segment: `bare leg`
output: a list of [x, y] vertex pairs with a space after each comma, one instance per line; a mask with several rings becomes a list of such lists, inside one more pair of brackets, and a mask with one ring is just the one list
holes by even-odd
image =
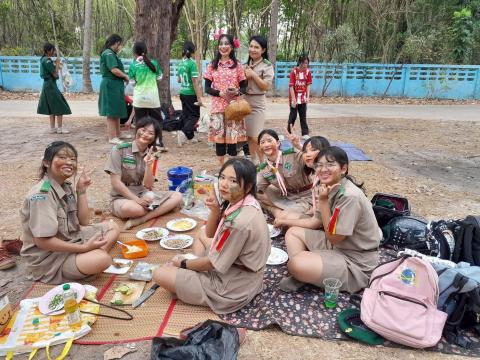
[[116, 127], [119, 120], [117, 118], [107, 117], [107, 135], [109, 140], [111, 140], [116, 137], [117, 137], [116, 131]]
[[219, 160], [219, 165], [222, 166], [224, 164], [225, 160], [225, 156], [217, 156], [218, 162]]
[[55, 115], [49, 115], [50, 127], [52, 129], [56, 128], [55, 127]]
[[250, 152], [253, 158], [254, 157], [259, 158], [257, 159], [261, 162], [263, 162], [263, 152], [261, 152], [258, 146], [257, 141], [256, 139], [252, 137], [248, 137], [248, 141]]
[[58, 115], [56, 116], [57, 120], [57, 126], [58, 128], [62, 128], [63, 119], [63, 115]]
[[305, 236], [305, 229], [300, 227], [290, 227], [285, 235], [285, 240], [287, 248], [287, 252], [290, 260], [300, 253], [306, 251], [307, 249], [304, 242]]
[[205, 252], [205, 250], [209, 248], [213, 239], [206, 236], [205, 229], [206, 228], [201, 228], [197, 234], [197, 238], [194, 242], [192, 246], [193, 253], [198, 256], [204, 256]]
[[115, 118], [115, 133], [117, 138], [120, 138], [121, 134], [120, 125], [120, 120], [119, 118]]
[[126, 223], [124, 228], [129, 229], [144, 223], [151, 219], [158, 217], [164, 214], [169, 212], [179, 206], [183, 203], [183, 199], [181, 194], [177, 192], [172, 192], [169, 199], [160, 206], [154, 210], [148, 212], [140, 217], [134, 218], [129, 219]]
[[298, 281], [314, 284], [318, 281], [322, 274], [323, 270], [323, 265], [322, 258], [320, 254], [308, 251], [304, 251], [297, 254], [294, 258], [290, 259], [287, 265], [289, 271]]
[[178, 268], [172, 265], [168, 265], [166, 264], [156, 269], [153, 274], [153, 281], [157, 284], [169, 291], [176, 294], [176, 273]]

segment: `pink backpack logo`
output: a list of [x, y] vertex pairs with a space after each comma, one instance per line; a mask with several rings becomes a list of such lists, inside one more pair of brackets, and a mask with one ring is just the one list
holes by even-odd
[[403, 257], [379, 266], [372, 273], [369, 287], [365, 289], [361, 303], [361, 319], [368, 327], [385, 338], [394, 342], [416, 348], [424, 348], [436, 345], [441, 337], [447, 314], [437, 309], [438, 294], [439, 294], [437, 273], [429, 263], [419, 258], [413, 257]]

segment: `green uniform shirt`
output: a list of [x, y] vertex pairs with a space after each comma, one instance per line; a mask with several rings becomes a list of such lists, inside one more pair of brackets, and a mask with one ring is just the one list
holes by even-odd
[[146, 65], [141, 57], [140, 57], [130, 63], [129, 72], [129, 78], [136, 81], [135, 85], [133, 99], [133, 103], [134, 107], [143, 108], [156, 108], [160, 107], [160, 103], [157, 84], [157, 78], [162, 76], [162, 71], [157, 61], [152, 59], [151, 62], [154, 66], [157, 72], [152, 72], [150, 68]]
[[198, 78], [199, 76], [198, 69], [195, 61], [190, 58], [187, 58], [182, 60], [178, 67], [177, 73], [181, 80], [181, 86], [179, 94], [183, 95], [195, 95], [193, 84], [193, 78]]
[[56, 83], [56, 79], [53, 75], [55, 69], [55, 65], [51, 58], [47, 56], [43, 56], [40, 61], [40, 77], [44, 80], [37, 110], [37, 114], [50, 115], [66, 115], [71, 114], [71, 110], [67, 102], [62, 94], [59, 90]]
[[117, 68], [123, 72], [124, 70], [123, 64], [114, 51], [109, 48], [103, 51], [100, 58], [100, 72], [102, 77], [106, 78], [121, 79], [115, 75], [111, 71], [112, 69]]
[[41, 59], [40, 68], [40, 76], [42, 79], [47, 80], [51, 79], [56, 80], [52, 75], [55, 70], [55, 66], [53, 60], [47, 56], [43, 56]]

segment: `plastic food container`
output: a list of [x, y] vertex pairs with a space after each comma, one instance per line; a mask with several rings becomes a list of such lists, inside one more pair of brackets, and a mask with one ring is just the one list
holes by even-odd
[[137, 252], [128, 252], [127, 253], [128, 249], [126, 246], [121, 246], [121, 250], [122, 254], [125, 259], [134, 259], [146, 257], [148, 254], [148, 247], [147, 243], [143, 240], [137, 239], [132, 239], [134, 240], [125, 241], [123, 242], [127, 245], [137, 246], [143, 249]]

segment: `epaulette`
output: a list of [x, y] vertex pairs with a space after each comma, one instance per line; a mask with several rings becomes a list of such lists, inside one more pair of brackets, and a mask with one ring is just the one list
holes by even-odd
[[42, 185], [40, 189], [40, 192], [49, 192], [51, 188], [51, 184], [50, 180], [45, 180]]
[[282, 155], [286, 155], [295, 153], [295, 149], [293, 147], [282, 151]]
[[130, 142], [126, 142], [124, 143], [123, 143], [116, 145], [116, 148], [119, 149], [130, 147], [132, 146], [132, 143]]
[[344, 185], [341, 185], [338, 191], [338, 196], [341, 197], [345, 194], [345, 189]]
[[267, 162], [262, 162], [264, 163], [260, 163], [257, 167], [257, 172], [259, 172], [264, 169], [267, 165]]
[[267, 59], [263, 59], [263, 63], [264, 63], [268, 65], [272, 65], [272, 63]]

